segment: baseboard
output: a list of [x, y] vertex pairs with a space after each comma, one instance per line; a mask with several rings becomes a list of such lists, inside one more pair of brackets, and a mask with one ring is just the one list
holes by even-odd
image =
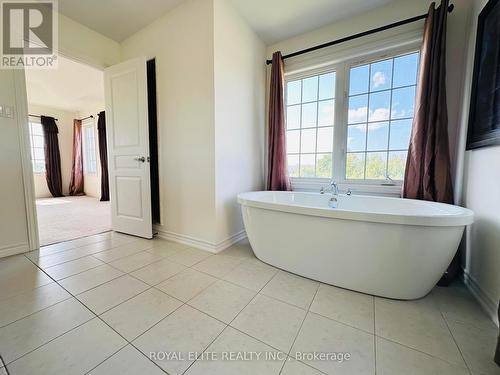
[[480, 304], [487, 314], [493, 321], [498, 327], [499, 325], [498, 315], [497, 311], [498, 307], [497, 302], [492, 300], [481, 288], [478, 283], [469, 273], [464, 270], [463, 276], [464, 280], [464, 283], [472, 294]]
[[10, 245], [5, 246], [1, 248], [0, 249], [0, 258], [1, 258], [18, 254], [24, 253], [29, 251], [29, 244], [30, 243], [26, 242], [25, 243], [21, 243]]
[[156, 226], [154, 230], [158, 232], [157, 236], [160, 238], [183, 244], [207, 251], [214, 253], [217, 253], [246, 238], [246, 231], [242, 230], [239, 232], [217, 243], [215, 243], [194, 237], [169, 231], [162, 230]]

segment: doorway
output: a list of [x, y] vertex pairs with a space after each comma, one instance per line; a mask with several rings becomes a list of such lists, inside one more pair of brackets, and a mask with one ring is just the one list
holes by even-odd
[[[29, 121], [29, 138], [33, 175], [40, 246], [43, 246], [96, 234], [111, 230], [111, 213], [109, 200], [102, 199], [102, 187], [103, 173], [98, 125], [99, 115], [104, 109], [104, 73], [100, 70], [60, 56], [57, 69], [49, 70], [25, 70]], [[70, 188], [75, 173], [83, 180], [75, 190]], [[47, 134], [47, 121], [56, 125], [56, 136]], [[57, 144], [48, 146], [47, 137], [57, 140]], [[60, 156], [54, 155], [55, 149]]]

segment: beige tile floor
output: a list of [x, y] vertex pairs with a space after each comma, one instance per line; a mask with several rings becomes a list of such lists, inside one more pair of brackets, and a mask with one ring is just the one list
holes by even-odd
[[[426, 298], [416, 301], [396, 301], [361, 294], [312, 281], [274, 268], [256, 259], [247, 243], [242, 242], [217, 255], [159, 239], [149, 241], [109, 232], [41, 248], [37, 251], [0, 260], [0, 374], [57, 374], [259, 374], [396, 374], [470, 374], [479, 375], [500, 374], [500, 369], [492, 361], [497, 329], [461, 284], [448, 288], [435, 288]], [[313, 353], [336, 353], [337, 360], [316, 358]]]

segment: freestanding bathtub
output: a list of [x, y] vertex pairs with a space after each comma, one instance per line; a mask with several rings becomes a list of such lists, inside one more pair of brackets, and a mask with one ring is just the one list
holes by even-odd
[[293, 273], [329, 284], [369, 294], [397, 299], [416, 299], [425, 296], [435, 285], [449, 265], [459, 245], [465, 226], [473, 222], [473, 212], [462, 207], [425, 201], [395, 198], [351, 195], [340, 195], [337, 208], [328, 208], [329, 193], [277, 192], [264, 191], [238, 194], [238, 201], [241, 205], [246, 232], [255, 255], [264, 262]]

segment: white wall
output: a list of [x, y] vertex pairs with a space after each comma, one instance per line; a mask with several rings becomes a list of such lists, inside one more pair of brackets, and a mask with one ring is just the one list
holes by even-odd
[[236, 196], [239, 192], [262, 189], [262, 168], [264, 116], [265, 46], [226, 0], [188, 0], [122, 43], [122, 56], [124, 60], [143, 55], [156, 58], [160, 169], [161, 224], [158, 229], [163, 236], [212, 250], [219, 250], [242, 234], [243, 226]]
[[[351, 18], [345, 19], [315, 30], [277, 43], [267, 47], [267, 59], [271, 58], [273, 52], [280, 50], [284, 54], [293, 52], [385, 25], [418, 15], [427, 13], [431, 0], [399, 0]], [[450, 152], [453, 160], [456, 160], [457, 147], [462, 107], [462, 94], [467, 28], [463, 26], [468, 24], [471, 2], [467, 0], [454, 0], [455, 9], [448, 17], [447, 42], [447, 85], [449, 124]], [[325, 49], [285, 61], [285, 69], [290, 69], [295, 63], [321, 58], [335, 51], [344, 51], [351, 46], [359, 45], [365, 42], [378, 40], [383, 41], [389, 38], [397, 38], [398, 33], [416, 30], [423, 30], [424, 20], [415, 23], [380, 33], [351, 42]], [[455, 175], [455, 167], [453, 167], [453, 175]]]
[[139, 56], [156, 57], [157, 95], [161, 221], [158, 229], [163, 234], [213, 243], [215, 239], [215, 198], [214, 149], [214, 79], [213, 34], [213, 2], [205, 0], [187, 0], [122, 43], [122, 56], [124, 60]]
[[[68, 195], [72, 168], [73, 138], [73, 119], [75, 119], [77, 115], [75, 112], [71, 112], [64, 110], [28, 103], [29, 114], [32, 114], [50, 116], [58, 119], [57, 124], [59, 132], [58, 135], [59, 148], [61, 159], [62, 190], [64, 195]], [[52, 197], [47, 185], [45, 173], [35, 173], [34, 176], [35, 192], [36, 198], [47, 198]]]
[[22, 103], [17, 103], [15, 94], [14, 71], [10, 70], [0, 69], [0, 103], [14, 108], [15, 114], [14, 118], [10, 118], [0, 117], [0, 127], [2, 134], [0, 137], [0, 170], [2, 174], [0, 181], [0, 257], [10, 255], [14, 253], [23, 252], [28, 250], [28, 238], [27, 217], [23, 186], [24, 182], [23, 179], [20, 148], [21, 150], [21, 140], [19, 134], [19, 125], [17, 121], [17, 113]]
[[59, 21], [59, 53], [76, 61], [82, 62], [100, 68], [110, 66], [116, 64], [120, 61], [121, 53], [121, 49], [120, 44], [84, 26], [59, 13], [58, 23]]
[[[500, 180], [500, 146], [493, 146], [465, 152], [462, 201], [463, 205], [473, 210], [475, 214], [475, 222], [468, 230], [465, 248], [464, 270], [466, 274], [466, 281], [471, 287], [476, 296], [493, 319], [496, 320], [496, 310], [500, 297], [500, 191], [497, 187]], [[477, 23], [477, 16], [487, 1], [483, 0], [475, 0], [470, 23], [467, 54], [467, 68], [465, 77], [462, 118], [461, 147], [465, 145], [473, 70]]]
[[215, 0], [214, 4], [215, 114], [215, 160], [216, 182], [217, 243], [220, 243], [244, 230], [240, 208], [236, 199], [237, 193], [263, 189], [264, 124], [265, 92], [265, 45], [226, 0]]

